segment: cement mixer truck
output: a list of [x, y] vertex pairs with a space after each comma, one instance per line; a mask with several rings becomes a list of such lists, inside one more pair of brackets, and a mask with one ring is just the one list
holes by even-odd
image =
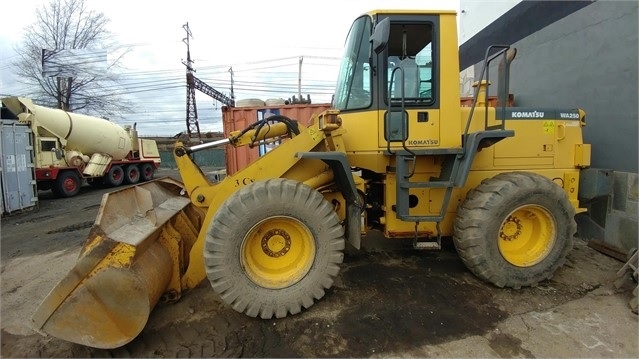
[[39, 190], [51, 190], [57, 197], [69, 197], [77, 195], [84, 182], [91, 185], [113, 187], [152, 180], [155, 170], [160, 166], [160, 156], [155, 140], [139, 139], [134, 125], [123, 127], [104, 119], [36, 105], [30, 99], [18, 97], [2, 98], [3, 105], [16, 116], [18, 121], [29, 125], [33, 134], [33, 140], [36, 182]]

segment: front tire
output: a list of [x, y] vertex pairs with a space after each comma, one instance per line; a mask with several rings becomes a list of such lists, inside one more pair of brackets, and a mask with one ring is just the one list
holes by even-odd
[[56, 179], [51, 188], [54, 194], [58, 197], [72, 197], [78, 194], [82, 183], [80, 178], [76, 171], [72, 170], [66, 170], [59, 173]]
[[259, 316], [264, 319], [279, 318], [298, 313], [304, 308], [312, 306], [314, 301], [323, 297], [326, 289], [330, 288], [343, 260], [343, 251], [345, 247], [344, 233], [338, 217], [330, 203], [317, 191], [296, 181], [285, 179], [272, 179], [251, 184], [237, 191], [225, 201], [215, 216], [207, 233], [204, 254], [207, 276], [213, 288], [223, 300], [237, 311], [252, 317]]
[[476, 188], [468, 193], [466, 199], [458, 211], [454, 227], [454, 244], [463, 262], [478, 277], [499, 287], [519, 288], [523, 286], [533, 286], [545, 279], [549, 279], [564, 262], [566, 256], [571, 249], [573, 237], [576, 232], [575, 211], [563, 189], [544, 176], [525, 172], [501, 173], [490, 179], [485, 180]]

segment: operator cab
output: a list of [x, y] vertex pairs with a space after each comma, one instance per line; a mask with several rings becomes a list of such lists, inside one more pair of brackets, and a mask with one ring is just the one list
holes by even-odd
[[372, 21], [371, 16], [363, 16], [355, 21], [347, 38], [334, 98], [333, 107], [343, 112], [366, 109], [386, 109], [390, 92], [392, 105], [401, 104], [402, 98], [407, 106], [429, 106], [435, 103], [433, 88], [433, 24], [434, 16], [429, 19], [412, 15], [392, 18], [394, 22], [390, 22], [391, 17], [387, 16], [382, 19], [388, 19], [382, 26], [388, 26], [388, 38], [384, 40], [378, 57], [371, 45]]
[[[341, 111], [342, 125], [347, 131], [346, 136], [354, 151], [360, 152], [386, 150], [389, 155], [395, 150], [419, 150], [460, 147], [460, 137], [447, 135], [460, 132], [459, 90], [459, 71], [455, 13], [450, 11], [412, 13], [400, 11], [372, 11], [355, 20], [347, 36], [332, 107]], [[367, 141], [350, 136], [365, 137]]]

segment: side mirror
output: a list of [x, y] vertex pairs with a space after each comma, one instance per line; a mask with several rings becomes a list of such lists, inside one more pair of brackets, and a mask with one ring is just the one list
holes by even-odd
[[54, 152], [56, 159], [61, 160], [63, 156], [63, 155], [61, 150], [56, 148], [52, 148], [51, 151]]
[[388, 42], [390, 29], [390, 18], [385, 18], [376, 25], [373, 33], [370, 38], [373, 46], [373, 50], [378, 54], [382, 52], [385, 48]]

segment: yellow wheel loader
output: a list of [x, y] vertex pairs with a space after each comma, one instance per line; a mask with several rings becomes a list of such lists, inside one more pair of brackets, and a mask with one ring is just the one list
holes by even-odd
[[[32, 318], [37, 329], [65, 340], [97, 348], [116, 348], [129, 342], [142, 331], [154, 306], [160, 301], [174, 301], [206, 279], [227, 305], [251, 317], [280, 318], [303, 311], [324, 296], [340, 269], [346, 242], [358, 249], [369, 231], [379, 231], [389, 238], [412, 239], [416, 249], [439, 249], [442, 236], [452, 237], [461, 259], [476, 276], [499, 287], [526, 287], [550, 278], [572, 248], [580, 169], [589, 165], [591, 148], [581, 140], [585, 117], [583, 110], [507, 107], [509, 65], [516, 53], [509, 46], [495, 45], [487, 49], [472, 107], [460, 107], [458, 50], [455, 12], [446, 11], [381, 11], [367, 13], [355, 20], [347, 37], [332, 108], [314, 117], [309, 127], [283, 116], [274, 116], [233, 133], [228, 139], [192, 146], [177, 142], [174, 153], [183, 182], [162, 178], [107, 194], [75, 267], [48, 295]], [[275, 141], [282, 143], [243, 169], [217, 183], [210, 182], [192, 159], [192, 153], [214, 147], [255, 145]], [[498, 106], [488, 106], [489, 68], [498, 59]]]

